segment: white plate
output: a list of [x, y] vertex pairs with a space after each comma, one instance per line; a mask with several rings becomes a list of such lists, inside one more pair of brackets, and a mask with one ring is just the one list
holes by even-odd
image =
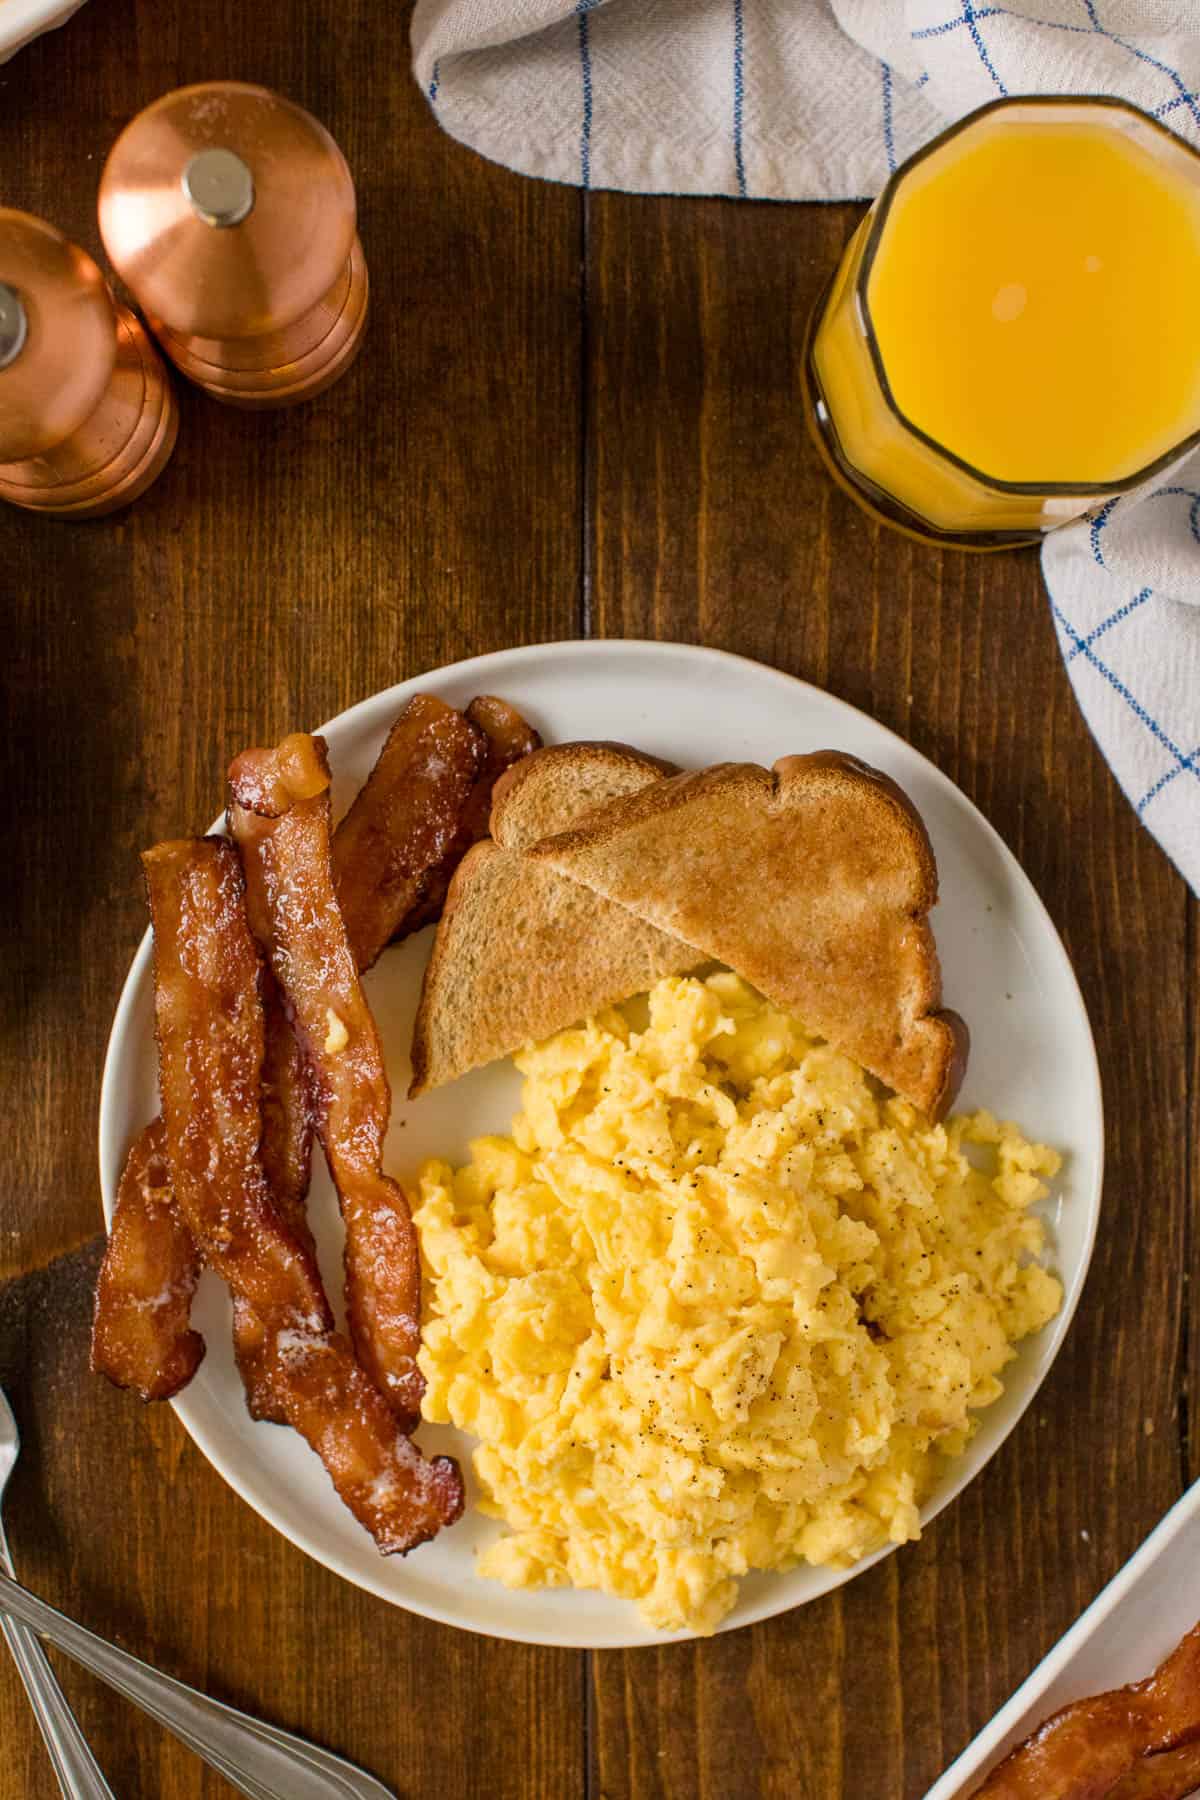
[[83, 5], [83, 0], [0, 0], [0, 64], [8, 60], [36, 37], [65, 23]]
[[[1104, 1134], [1097, 1063], [1085, 1009], [1064, 949], [1032, 886], [994, 831], [949, 780], [900, 739], [849, 706], [779, 672], [728, 654], [671, 644], [589, 641], [520, 649], [473, 659], [410, 681], [354, 707], [325, 728], [334, 770], [333, 806], [340, 812], [367, 774], [388, 726], [414, 691], [430, 689], [460, 708], [479, 692], [496, 692], [518, 706], [550, 742], [601, 737], [625, 741], [687, 767], [728, 759], [770, 763], [783, 754], [831, 746], [855, 754], [896, 777], [923, 813], [937, 853], [943, 897], [934, 917], [948, 1001], [966, 1016], [975, 1036], [962, 1102], [985, 1104], [1065, 1151], [1067, 1163], [1051, 1204], [1052, 1250], [1067, 1291], [1059, 1318], [1024, 1346], [969, 1450], [924, 1511], [927, 1520], [952, 1499], [997, 1449], [1032, 1398], [1062, 1342], [1086, 1275], [1098, 1214]], [[394, 1603], [445, 1622], [516, 1640], [599, 1648], [663, 1641], [640, 1626], [633, 1605], [603, 1595], [568, 1590], [512, 1592], [473, 1575], [474, 1551], [500, 1530], [469, 1506], [464, 1521], [406, 1559], [383, 1560], [337, 1499], [315, 1457], [297, 1436], [248, 1418], [230, 1348], [228, 1300], [208, 1276], [197, 1298], [196, 1321], [208, 1343], [208, 1356], [189, 1388], [172, 1404], [194, 1441], [235, 1490], [293, 1542], [337, 1573]], [[519, 1078], [507, 1062], [476, 1073], [411, 1105], [405, 1099], [412, 1014], [431, 935], [427, 932], [385, 956], [365, 982], [388, 1049], [394, 1100], [388, 1166], [403, 1179], [426, 1153], [461, 1157], [471, 1136], [507, 1128], [518, 1102]], [[135, 958], [114, 1022], [100, 1101], [100, 1159], [104, 1205], [109, 1218], [125, 1149], [157, 1107], [149, 935]], [[810, 1568], [747, 1578], [724, 1629], [745, 1625], [824, 1594], [869, 1564], [850, 1572]], [[339, 1228], [333, 1192], [323, 1168], [314, 1171], [311, 1210], [325, 1269], [333, 1277], [339, 1267]], [[469, 1441], [447, 1428], [424, 1428], [420, 1440], [427, 1450], [454, 1449], [468, 1469]]]
[[1170, 1653], [1200, 1617], [1200, 1486], [1198, 1482], [1180, 1499], [1145, 1542], [983, 1730], [926, 1795], [926, 1800], [968, 1800], [994, 1766], [1048, 1717], [1070, 1703], [1145, 1678]]

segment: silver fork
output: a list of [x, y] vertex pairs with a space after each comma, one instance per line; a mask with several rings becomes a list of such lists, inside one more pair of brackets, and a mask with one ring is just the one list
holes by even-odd
[[[29, 1627], [4, 1614], [0, 1616], [0, 1630], [10, 1650], [26, 1690], [65, 1800], [115, 1800], [72, 1712], [38, 1638]], [[19, 1451], [19, 1434], [8, 1400], [0, 1388], [0, 1503]], [[15, 1575], [0, 1512], [0, 1570], [11, 1579]]]
[[[214, 1700], [164, 1674], [80, 1626], [16, 1583], [0, 1525], [0, 1629], [14, 1652], [64, 1794], [73, 1800], [115, 1800], [91, 1754], [43, 1653], [27, 1627], [32, 1628], [155, 1718], [251, 1800], [397, 1800], [392, 1790], [342, 1758]], [[6, 1398], [0, 1388], [0, 1504], [19, 1451], [18, 1428]]]

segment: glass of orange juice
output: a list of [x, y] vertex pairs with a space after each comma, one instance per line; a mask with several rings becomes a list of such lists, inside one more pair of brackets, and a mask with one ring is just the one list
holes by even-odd
[[999, 100], [950, 127], [895, 173], [859, 227], [811, 321], [805, 355], [809, 421], [830, 471], [874, 517], [924, 539], [986, 549], [1030, 541], [1163, 470], [1200, 441], [1200, 154], [1155, 120], [1125, 102], [1100, 98], [1029, 97]]

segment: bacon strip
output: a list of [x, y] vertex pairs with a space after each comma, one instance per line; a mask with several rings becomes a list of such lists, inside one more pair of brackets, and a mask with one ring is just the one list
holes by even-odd
[[[120, 1386], [131, 1386], [145, 1397], [167, 1398], [187, 1383], [204, 1353], [203, 1340], [189, 1328], [189, 1308], [200, 1262], [187, 1227], [173, 1209], [169, 1174], [160, 1156], [161, 1172], [154, 1217], [141, 1201], [119, 1202], [97, 1285], [93, 1333], [93, 1363]], [[265, 1019], [265, 1053], [261, 1088], [262, 1132], [259, 1153], [275, 1204], [293, 1235], [312, 1259], [316, 1254], [304, 1210], [310, 1178], [312, 1131], [303, 1060], [273, 975], [262, 971], [262, 989]], [[234, 1344], [251, 1417], [285, 1422], [281, 1404], [273, 1389], [264, 1325], [244, 1301], [234, 1298]], [[320, 791], [325, 776], [311, 762], [310, 739], [302, 736], [282, 740], [270, 768], [273, 795], [292, 791], [283, 785], [284, 774], [298, 790]], [[154, 1338], [147, 1336], [143, 1295], [179, 1289], [179, 1302], [153, 1314]], [[117, 1348], [129, 1340], [134, 1316], [144, 1318], [139, 1362]], [[148, 1128], [161, 1146], [161, 1120]], [[185, 1268], [192, 1275], [186, 1294], [180, 1283]], [[174, 1372], [188, 1370], [176, 1381]]]
[[[483, 766], [463, 808], [457, 833], [442, 860], [423, 877], [417, 902], [401, 922], [392, 942], [399, 941], [440, 918], [451, 879], [459, 863], [473, 844], [488, 836], [492, 795], [496, 782], [506, 770], [541, 746], [541, 736], [510, 704], [494, 696], [478, 696], [466, 709], [464, 717], [482, 733], [486, 742]], [[335, 865], [339, 857], [340, 828], [334, 839]]]
[[[305, 1204], [310, 1180], [313, 1127], [307, 1088], [304, 1060], [273, 973], [266, 966], [262, 970], [265, 1046], [261, 1088], [262, 1130], [259, 1155], [273, 1200], [286, 1228], [315, 1261], [315, 1246], [307, 1220]], [[234, 1348], [251, 1418], [286, 1423], [285, 1408], [274, 1379], [276, 1364], [267, 1351], [268, 1340], [263, 1324], [244, 1302], [234, 1301]], [[252, 933], [260, 941], [266, 922], [250, 919]], [[246, 895], [248, 916], [251, 896]]]
[[164, 843], [143, 856], [155, 936], [155, 993], [164, 1135], [176, 1204], [197, 1245], [264, 1328], [274, 1387], [285, 1417], [322, 1457], [338, 1492], [385, 1552], [404, 1552], [432, 1536], [462, 1512], [461, 1477], [448, 1458], [426, 1462], [401, 1431], [340, 1333], [335, 1333], [315, 1262], [288, 1232], [274, 1206], [258, 1155], [259, 1101], [264, 1044], [258, 953], [246, 920], [241, 873], [233, 846], [220, 839]]
[[405, 1553], [460, 1518], [464, 1504], [463, 1482], [456, 1462], [443, 1456], [426, 1459], [402, 1428], [383, 1395], [360, 1366], [346, 1337], [337, 1332], [319, 1340], [280, 1345], [275, 1383], [286, 1410], [287, 1422], [297, 1429], [321, 1459], [345, 1505], [371, 1533], [382, 1554]]
[[[371, 835], [386, 829], [399, 833], [394, 853], [382, 859], [395, 883], [385, 907], [388, 917], [411, 891], [414, 903], [397, 928], [395, 942], [439, 917], [449, 880], [469, 845], [487, 834], [492, 788], [505, 769], [540, 745], [540, 737], [513, 707], [493, 696], [479, 696], [466, 708], [466, 734], [458, 715], [430, 696], [417, 696], [397, 722], [361, 795], [334, 836], [335, 879], [363, 954], [373, 960], [383, 916], [369, 894]], [[144, 1296], [176, 1287], [179, 1268], [199, 1266], [186, 1226], [171, 1226], [169, 1183], [165, 1171], [156, 1211], [149, 1223], [142, 1202], [125, 1206], [123, 1227], [110, 1239], [98, 1283], [95, 1334], [109, 1377], [123, 1386], [122, 1369], [143, 1396], [168, 1397], [186, 1383], [203, 1354], [202, 1340], [189, 1328], [187, 1302], [146, 1314]], [[305, 1212], [311, 1161], [312, 1121], [305, 1062], [273, 974], [263, 974], [266, 1045], [263, 1080], [260, 1157], [276, 1207], [301, 1247], [314, 1252]], [[307, 734], [292, 734], [269, 754], [261, 753], [243, 770], [247, 805], [258, 814], [282, 814], [293, 799], [314, 797], [327, 786], [328, 775]], [[273, 1387], [264, 1326], [245, 1303], [235, 1300], [234, 1342], [251, 1417], [283, 1422], [283, 1407]], [[469, 755], [462, 753], [430, 827], [419, 822], [420, 797], [407, 794], [414, 777], [435, 780], [436, 748], [443, 739], [455, 751], [474, 741], [482, 756], [481, 766], [458, 812], [457, 829], [446, 845], [451, 790], [458, 792]], [[269, 914], [251, 920], [254, 935], [264, 946], [271, 938]], [[143, 1327], [138, 1361], [127, 1344], [135, 1316]], [[414, 874], [439, 845], [445, 845], [439, 862]], [[155, 1336], [146, 1335], [151, 1316]]]
[[[191, 1234], [174, 1207], [169, 1174], [162, 1151], [162, 1118], [154, 1120], [130, 1150], [97, 1283], [92, 1334], [92, 1369], [149, 1400], [170, 1398], [189, 1382], [204, 1355], [203, 1339], [189, 1327], [190, 1306], [201, 1264]], [[260, 1157], [276, 1206], [293, 1237], [315, 1259], [315, 1248], [304, 1208], [310, 1177], [312, 1128], [303, 1061], [272, 974], [262, 970], [265, 1029]], [[234, 1347], [251, 1417], [284, 1424], [283, 1407], [274, 1389], [264, 1327], [244, 1300], [234, 1299]], [[138, 1183], [135, 1166], [145, 1161], [149, 1142], [159, 1150], [149, 1194]]]
[[1131, 1771], [1110, 1790], [1106, 1800], [1186, 1800], [1200, 1789], [1200, 1737], [1178, 1748], [1143, 1758]]
[[[360, 971], [370, 968], [420, 898], [424, 877], [445, 860], [458, 834], [463, 810], [485, 763], [485, 738], [464, 716], [431, 695], [416, 695], [392, 727], [371, 773], [338, 828], [335, 841], [336, 891], [355, 964]], [[246, 772], [243, 805], [258, 812], [250, 787], [262, 777]]]
[[977, 1794], [975, 1800], [1105, 1800], [1122, 1781], [1139, 1769], [1140, 1760], [1175, 1748], [1200, 1733], [1200, 1624], [1196, 1626], [1148, 1679], [1068, 1706], [1053, 1716], [996, 1768]]
[[204, 1257], [271, 1330], [328, 1331], [333, 1324], [314, 1259], [286, 1231], [275, 1208], [257, 1152], [261, 1133], [260, 1088], [265, 1045], [259, 956], [246, 921], [241, 872], [233, 845], [216, 838], [165, 842], [142, 855], [155, 942], [155, 996], [162, 1115], [175, 1204]]
[[[328, 792], [296, 799], [276, 812], [280, 795], [270, 796], [274, 751], [248, 751], [230, 769], [229, 827], [241, 851], [252, 921], [269, 921], [263, 944], [287, 1002], [306, 1063], [316, 1126], [337, 1191], [345, 1225], [346, 1305], [352, 1340], [360, 1361], [406, 1427], [417, 1421], [424, 1384], [415, 1360], [420, 1342], [420, 1264], [416, 1235], [404, 1194], [382, 1169], [383, 1146], [392, 1107], [381, 1042], [361, 985], [334, 887]], [[326, 769], [323, 740], [312, 739], [314, 753]]]
[[131, 1146], [120, 1181], [111, 1232], [97, 1281], [91, 1347], [91, 1368], [122, 1388], [130, 1388], [146, 1401], [168, 1399], [188, 1383], [206, 1354], [203, 1339], [189, 1327], [190, 1308], [201, 1267], [192, 1237], [173, 1206], [161, 1118], [145, 1128]]

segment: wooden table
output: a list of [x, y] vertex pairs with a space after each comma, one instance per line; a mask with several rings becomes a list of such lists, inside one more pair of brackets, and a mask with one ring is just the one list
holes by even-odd
[[[366, 351], [350, 378], [305, 411], [255, 417], [229, 412], [184, 388], [179, 452], [159, 485], [125, 516], [82, 526], [0, 516], [0, 588], [7, 625], [2, 1078], [9, 1138], [0, 1190], [0, 1368], [26, 1440], [8, 1514], [19, 1572], [35, 1590], [179, 1676], [353, 1754], [412, 1800], [678, 1799], [915, 1800], [1200, 1472], [1200, 1441], [1186, 1395], [1200, 1391], [1200, 1297], [1186, 1285], [1197, 1244], [1198, 908], [1119, 792], [1073, 703], [1032, 554], [970, 559], [879, 534], [822, 475], [801, 425], [795, 376], [803, 320], [857, 210], [591, 195], [516, 178], [443, 136], [409, 77], [408, 8], [376, 1], [92, 0], [74, 21], [0, 70], [0, 199], [50, 217], [97, 254], [94, 191], [105, 152], [130, 114], [171, 86], [221, 74], [263, 81], [294, 96], [329, 124], [356, 171], [375, 310]], [[86, 1373], [90, 1294], [102, 1239], [94, 1138], [101, 1061], [115, 1001], [144, 920], [135, 855], [148, 841], [206, 826], [221, 802], [220, 772], [235, 749], [320, 720], [395, 680], [479, 651], [581, 634], [663, 637], [733, 648], [820, 683], [905, 735], [970, 794], [1023, 861], [1068, 943], [1097, 1033], [1109, 1113], [1109, 1169], [1100, 1239], [1080, 1315], [1036, 1404], [985, 1473], [916, 1545], [804, 1611], [700, 1645], [594, 1655], [502, 1645], [414, 1619], [340, 1582], [280, 1539], [223, 1485], [166, 1409], [144, 1409]], [[157, 1729], [67, 1665], [64, 1682], [120, 1799], [175, 1800], [228, 1791]], [[55, 1788], [20, 1687], [0, 1657], [0, 1796], [50, 1800]]]

